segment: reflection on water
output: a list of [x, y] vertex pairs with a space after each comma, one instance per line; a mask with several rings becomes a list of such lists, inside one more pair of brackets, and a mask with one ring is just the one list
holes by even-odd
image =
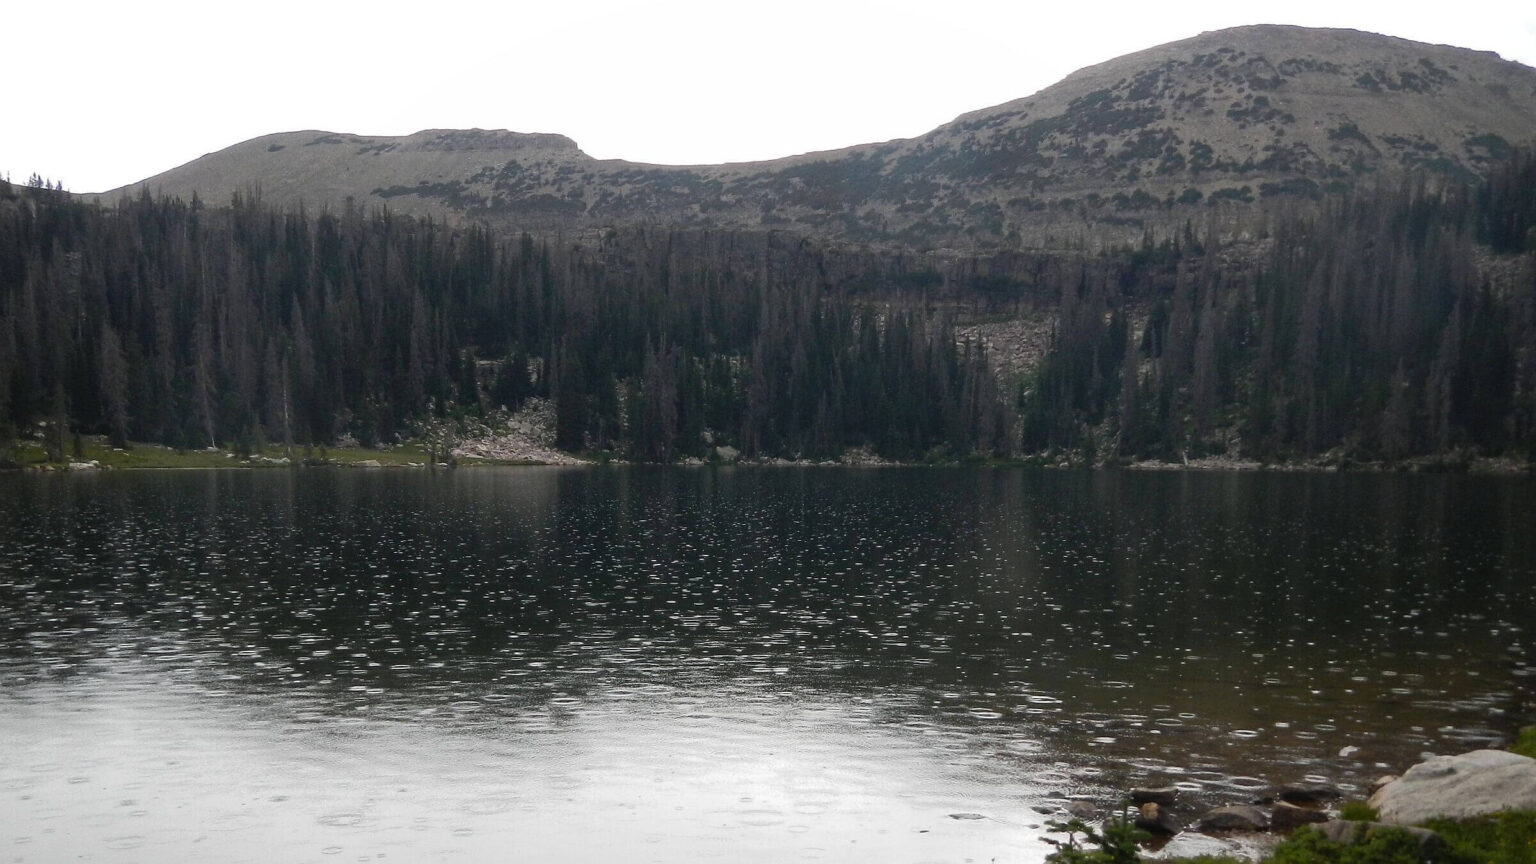
[[1502, 732], [1533, 710], [1528, 622], [1536, 619], [1536, 495], [1524, 479], [870, 470], [487, 469], [449, 473], [304, 471], [0, 478], [0, 821], [4, 860], [439, 860], [618, 860], [1039, 861], [1041, 824], [1069, 797], [1109, 803], [1130, 783], [1174, 782], [1215, 804], [1245, 798], [1271, 783], [1313, 777], [1356, 787], [1427, 752], [1458, 751]]

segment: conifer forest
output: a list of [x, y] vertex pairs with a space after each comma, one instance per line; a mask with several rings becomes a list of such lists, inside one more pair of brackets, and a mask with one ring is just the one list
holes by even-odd
[[[1432, 186], [1406, 179], [1270, 213], [1259, 228], [1236, 238], [1200, 221], [1128, 249], [969, 253], [856, 248], [779, 232], [627, 227], [577, 237], [510, 235], [377, 211], [275, 210], [255, 190], [218, 204], [143, 195], [101, 207], [42, 184], [0, 184], [0, 456], [22, 436], [41, 436], [52, 451], [78, 433], [185, 448], [400, 442], [429, 420], [460, 422], [540, 396], [554, 403], [559, 448], [662, 463], [729, 445], [746, 457], [827, 458], [858, 446], [897, 460], [1003, 459], [1065, 454], [1091, 462], [1225, 453], [1276, 462], [1328, 453], [1365, 461], [1456, 454], [1530, 458], [1536, 444], [1536, 161], [1524, 151], [1478, 182]], [[1028, 371], [1007, 371], [961, 326], [1012, 316], [1049, 321], [1049, 345]]]

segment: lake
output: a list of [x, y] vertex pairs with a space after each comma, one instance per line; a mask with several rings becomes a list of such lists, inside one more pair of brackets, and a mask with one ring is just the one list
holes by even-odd
[[1325, 779], [1353, 793], [1428, 754], [1468, 750], [1536, 717], [1536, 483], [1511, 477], [880, 468], [489, 468], [454, 471], [282, 470], [0, 476], [0, 862], [522, 861], [556, 862], [1039, 862], [1045, 823], [1069, 799], [1112, 805], [1131, 785], [1172, 782], [1212, 805], [1250, 799], [1274, 783]]

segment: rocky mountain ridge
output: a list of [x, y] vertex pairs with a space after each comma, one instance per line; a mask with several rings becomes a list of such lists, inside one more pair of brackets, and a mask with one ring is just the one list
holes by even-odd
[[967, 114], [922, 136], [764, 162], [703, 166], [661, 166], [590, 158], [566, 136], [480, 130], [428, 130], [400, 138], [311, 131], [281, 133], [250, 140], [101, 197], [108, 201], [143, 189], [218, 202], [255, 187], [268, 203], [343, 206], [345, 202], [517, 230], [576, 232], [623, 224], [790, 230], [818, 237], [902, 248], [1041, 248], [1085, 238], [1121, 243], [1191, 219], [1236, 219], [1287, 202], [1315, 200], [1328, 192], [1417, 172], [1432, 182], [1476, 176], [1511, 149], [1536, 141], [1536, 71], [1492, 54], [1353, 31], [1260, 25], [1210, 32], [1085, 68], [1035, 95]]

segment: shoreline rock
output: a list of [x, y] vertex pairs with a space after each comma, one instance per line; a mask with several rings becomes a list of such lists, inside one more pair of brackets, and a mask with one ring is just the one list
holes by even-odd
[[1457, 756], [1433, 756], [1409, 768], [1400, 778], [1388, 774], [1372, 784], [1369, 805], [1379, 813], [1377, 821], [1340, 820], [1326, 805], [1345, 796], [1342, 790], [1328, 783], [1308, 782], [1282, 785], [1254, 804], [1217, 807], [1204, 813], [1185, 831], [1182, 818], [1174, 812], [1179, 799], [1177, 787], [1136, 787], [1127, 794], [1134, 808], [1133, 825], [1153, 835], [1143, 850], [1143, 860], [1167, 860], [1212, 855], [1259, 861], [1287, 836], [1299, 831], [1315, 831], [1332, 843], [1355, 843], [1375, 832], [1389, 829], [1405, 831], [1419, 839], [1420, 861], [1433, 861], [1446, 847], [1439, 835], [1418, 825], [1435, 818], [1462, 820], [1504, 811], [1536, 811], [1536, 759], [1505, 750], [1475, 750]]
[[1455, 756], [1437, 756], [1413, 766], [1398, 779], [1385, 784], [1370, 797], [1368, 804], [1378, 812], [1382, 821], [1402, 825], [1418, 824], [1436, 818], [1464, 819], [1509, 810], [1536, 810], [1536, 759], [1501, 750], [1475, 750]]
[[1331, 842], [1344, 845], [1352, 844], [1383, 830], [1405, 831], [1419, 840], [1420, 860], [1433, 860], [1444, 847], [1444, 841], [1436, 832], [1423, 828], [1378, 822], [1335, 820], [1323, 824], [1310, 826], [1306, 830], [1318, 832]]
[[1167, 807], [1173, 806], [1177, 803], [1180, 790], [1175, 786], [1164, 786], [1160, 787], [1140, 787], [1132, 789], [1130, 793], [1131, 803], [1138, 805], [1151, 803]]
[[1278, 831], [1287, 831], [1305, 825], [1328, 822], [1331, 818], [1326, 811], [1318, 808], [1299, 805], [1282, 800], [1275, 804], [1270, 815], [1271, 828]]
[[1193, 830], [1202, 833], [1243, 832], [1257, 832], [1266, 830], [1271, 826], [1270, 814], [1260, 807], [1252, 805], [1231, 805], [1210, 810], [1197, 820]]

